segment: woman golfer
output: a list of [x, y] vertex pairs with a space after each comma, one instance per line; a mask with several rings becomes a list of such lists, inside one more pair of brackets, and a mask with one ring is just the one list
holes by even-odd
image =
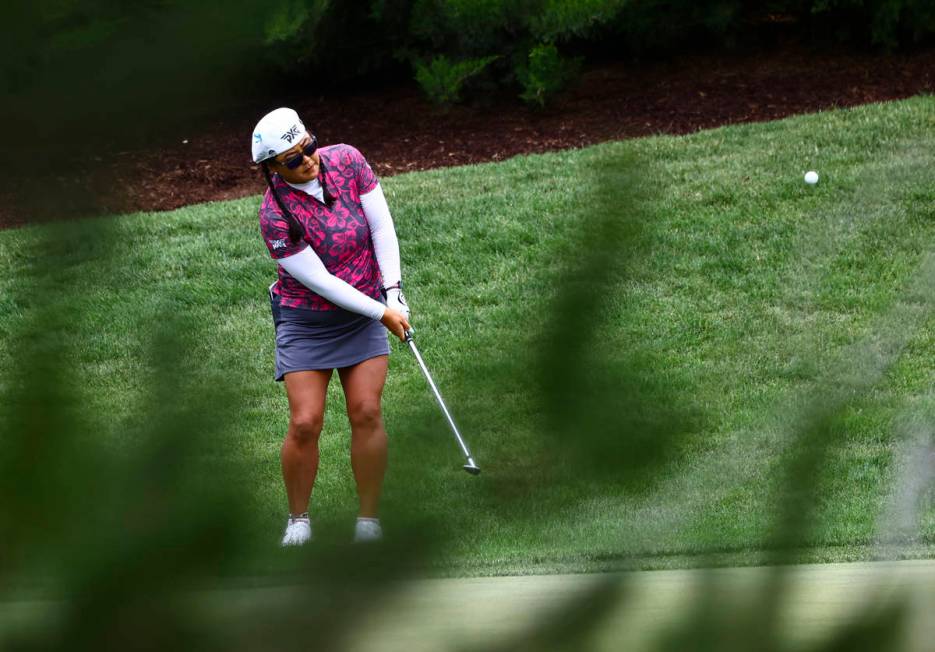
[[269, 291], [276, 336], [275, 380], [284, 381], [291, 415], [281, 452], [282, 470], [290, 512], [282, 545], [300, 545], [313, 538], [308, 508], [319, 462], [319, 437], [323, 425], [326, 391], [333, 372], [336, 368], [344, 391], [351, 430], [351, 461], [360, 502], [354, 541], [368, 541], [382, 538], [377, 508], [387, 461], [387, 437], [381, 417], [381, 396], [387, 374], [389, 347], [387, 329], [404, 341], [410, 315], [402, 294], [399, 248], [392, 219], [378, 179], [360, 152], [347, 144], [318, 147], [316, 136], [308, 132], [295, 111], [282, 107], [261, 118], [252, 136], [252, 159], [261, 166], [268, 185], [259, 213], [260, 230], [272, 257], [278, 262], [278, 278]]

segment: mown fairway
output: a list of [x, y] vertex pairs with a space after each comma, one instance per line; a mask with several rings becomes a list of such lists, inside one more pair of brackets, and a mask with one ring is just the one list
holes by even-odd
[[[430, 515], [449, 537], [439, 562], [448, 572], [468, 574], [589, 569], [639, 557], [636, 566], [691, 565], [694, 554], [729, 553], [738, 563], [753, 561], [770, 538], [783, 462], [800, 413], [839, 378], [848, 381], [836, 396], [835, 443], [820, 466], [815, 521], [800, 537], [808, 559], [837, 560], [872, 557], [875, 540], [892, 535], [908, 554], [930, 556], [935, 542], [935, 508], [923, 501], [920, 517], [900, 531], [887, 513], [908, 442], [914, 442], [935, 413], [935, 320], [932, 315], [932, 244], [935, 240], [935, 98], [922, 97], [903, 102], [714, 130], [683, 137], [656, 137], [474, 166], [396, 176], [383, 181], [401, 243], [404, 276], [420, 349], [484, 473], [474, 480], [459, 470], [458, 451], [416, 365], [400, 342], [394, 343], [384, 409], [391, 440], [391, 465], [385, 492], [385, 529], [389, 535], [411, 519]], [[265, 291], [275, 273], [257, 229], [257, 197], [161, 213], [105, 218], [56, 230], [37, 227], [0, 232], [0, 393], [30, 371], [19, 344], [42, 300], [53, 299], [72, 368], [69, 387], [102, 442], [118, 450], [132, 449], [154, 399], [148, 395], [153, 335], [170, 324], [180, 329], [177, 391], [157, 399], [194, 405], [205, 396], [232, 396], [237, 409], [205, 457], [230, 458], [242, 469], [235, 480], [248, 498], [246, 529], [273, 548], [286, 511], [277, 455], [288, 416], [284, 390], [272, 380], [273, 333]], [[606, 408], [617, 396], [626, 410], [675, 413], [679, 432], [645, 478], [604, 469], [593, 475], [547, 432], [541, 396], [543, 345], [556, 322], [574, 320], [575, 301], [556, 302], [563, 283], [587, 251], [579, 235], [598, 207], [632, 202], [619, 188], [596, 187], [621, 162], [636, 168], [640, 227], [602, 287], [609, 292], [596, 311], [580, 306], [589, 345], [581, 364], [597, 366], [607, 387], [598, 398]], [[322, 463], [312, 509], [321, 542], [347, 540], [356, 508], [342, 395], [335, 376], [322, 441]], [[43, 250], [55, 255], [41, 263], [53, 280], [42, 280], [29, 268]], [[812, 168], [823, 176], [816, 187], [805, 186], [801, 176]]]

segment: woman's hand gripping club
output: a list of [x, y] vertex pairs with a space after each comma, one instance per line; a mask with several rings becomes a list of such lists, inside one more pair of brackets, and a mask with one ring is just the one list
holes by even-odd
[[404, 342], [406, 341], [406, 332], [412, 329], [407, 316], [401, 312], [387, 307], [380, 321], [388, 330]]

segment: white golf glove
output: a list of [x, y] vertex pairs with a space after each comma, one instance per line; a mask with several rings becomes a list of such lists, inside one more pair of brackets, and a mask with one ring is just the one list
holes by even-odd
[[408, 320], [410, 317], [410, 309], [407, 304], [404, 296], [400, 288], [392, 288], [387, 291], [387, 307], [402, 313]]

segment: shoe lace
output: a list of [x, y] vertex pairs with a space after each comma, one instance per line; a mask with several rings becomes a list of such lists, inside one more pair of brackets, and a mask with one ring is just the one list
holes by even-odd
[[289, 528], [297, 523], [302, 523], [309, 524], [310, 522], [308, 511], [304, 513], [296, 516], [290, 514], [288, 518], [288, 522]]

